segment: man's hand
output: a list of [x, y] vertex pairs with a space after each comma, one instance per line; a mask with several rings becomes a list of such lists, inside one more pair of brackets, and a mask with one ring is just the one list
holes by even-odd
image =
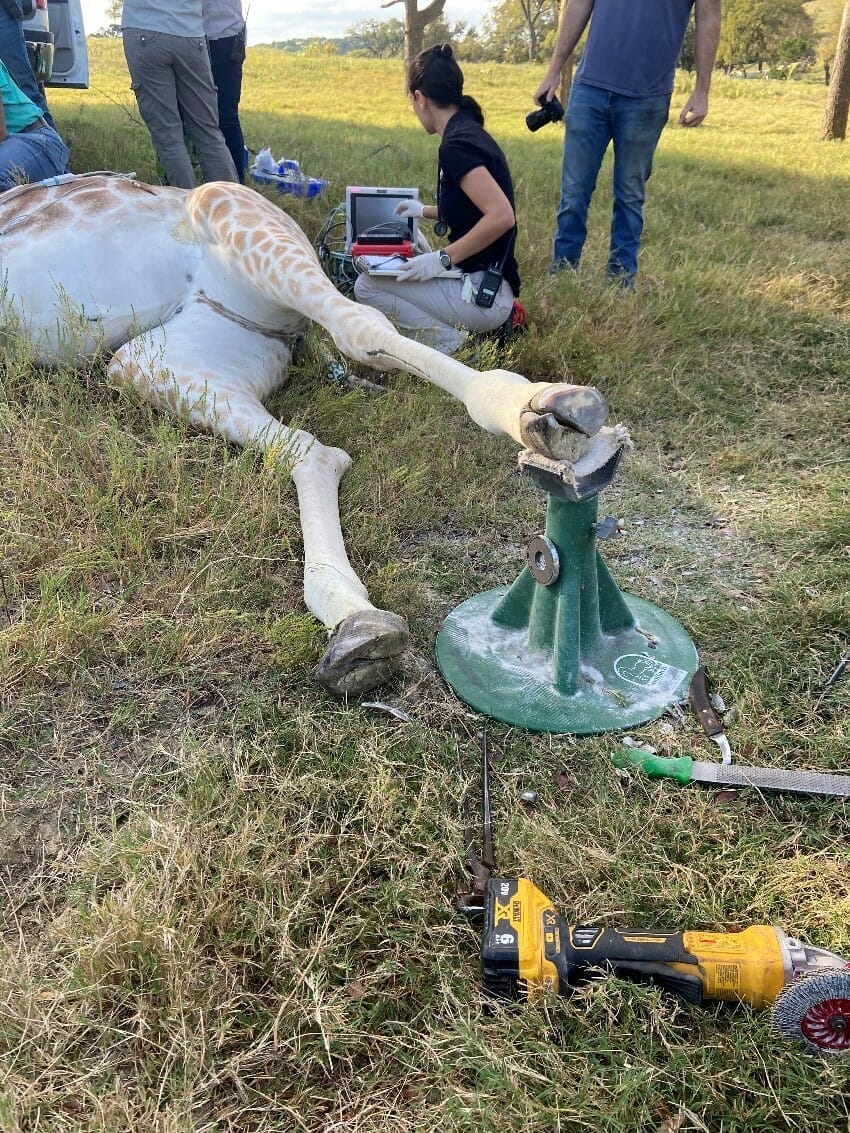
[[398, 281], [426, 281], [445, 276], [446, 270], [441, 261], [439, 251], [433, 251], [415, 256], [407, 261], [405, 265], [399, 269], [397, 276]]
[[708, 112], [708, 96], [694, 91], [682, 111], [679, 117], [679, 124], [685, 127], [692, 127], [700, 125], [705, 118]]
[[418, 200], [412, 198], [402, 201], [394, 207], [394, 214], [402, 218], [422, 218], [425, 207], [423, 203]]
[[553, 76], [548, 73], [537, 89], [532, 97], [534, 102], [541, 106], [545, 103], [551, 101], [552, 97], [557, 95], [561, 80], [560, 72]]

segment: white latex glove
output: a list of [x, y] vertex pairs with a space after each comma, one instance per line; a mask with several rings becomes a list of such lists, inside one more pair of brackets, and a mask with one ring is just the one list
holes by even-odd
[[437, 250], [414, 256], [406, 262], [405, 266], [398, 271], [397, 279], [407, 281], [426, 281], [445, 276], [446, 270], [440, 260], [440, 254]]
[[422, 218], [425, 206], [418, 200], [412, 198], [410, 199], [405, 199], [395, 206], [394, 210], [394, 214], [404, 219], [415, 218]]

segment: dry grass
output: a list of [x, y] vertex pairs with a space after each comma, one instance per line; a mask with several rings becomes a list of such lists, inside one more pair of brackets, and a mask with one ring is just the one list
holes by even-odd
[[[379, 400], [326, 387], [309, 355], [272, 408], [355, 455], [341, 499], [352, 559], [377, 604], [408, 615], [414, 641], [405, 679], [385, 696], [411, 713], [411, 725], [324, 698], [309, 678], [324, 638], [302, 607], [297, 509], [287, 477], [258, 458], [187, 430], [105, 387], [102, 361], [81, 373], [39, 371], [21, 344], [7, 341], [0, 359], [0, 677], [2, 936], [0, 972], [0, 1129], [4, 1131], [239, 1131], [673, 1131], [847, 1133], [850, 1062], [811, 1062], [771, 1039], [766, 1016], [726, 1005], [696, 1010], [649, 988], [601, 982], [566, 1000], [486, 1013], [479, 1002], [476, 939], [451, 910], [462, 876], [456, 738], [472, 778], [479, 721], [450, 695], [433, 668], [433, 634], [456, 602], [517, 574], [527, 537], [543, 527], [542, 498], [515, 475], [512, 445], [483, 435], [440, 393], [399, 375]], [[848, 642], [850, 347], [846, 152], [816, 142], [823, 90], [813, 85], [718, 82], [710, 122], [698, 132], [667, 131], [652, 181], [641, 286], [633, 298], [603, 288], [608, 192], [601, 184], [581, 277], [545, 278], [558, 176], [558, 132], [524, 133], [535, 69], [471, 67], [468, 81], [510, 154], [518, 184], [522, 265], [533, 326], [515, 356], [522, 373], [597, 382], [638, 443], [602, 507], [624, 518], [625, 534], [604, 550], [622, 587], [659, 603], [688, 627], [735, 717], [729, 736], [741, 761], [828, 770], [848, 767], [848, 683], [818, 692]], [[713, 795], [616, 773], [609, 758], [617, 737], [549, 737], [493, 725], [497, 845], [502, 870], [530, 875], [571, 920], [732, 929], [760, 920], [850, 954], [847, 807], [827, 801]], [[310, 173], [334, 178], [328, 201], [294, 203], [293, 212], [312, 235], [347, 181], [433, 184], [434, 144], [414, 127], [391, 65], [298, 60], [258, 48], [249, 52], [244, 116], [250, 145], [297, 157]], [[156, 172], [144, 128], [128, 125], [129, 97], [117, 43], [92, 45], [95, 90], [52, 95], [58, 125], [73, 138], [73, 165]], [[713, 754], [691, 720], [641, 730], [664, 753]], [[518, 802], [526, 786], [540, 793], [534, 812]]]

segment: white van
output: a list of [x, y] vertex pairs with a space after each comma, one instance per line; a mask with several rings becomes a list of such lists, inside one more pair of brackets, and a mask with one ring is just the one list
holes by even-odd
[[84, 29], [81, 0], [48, 0], [22, 0], [24, 34], [31, 65], [38, 81], [48, 87], [64, 86], [87, 89], [89, 83], [89, 72], [87, 48]]

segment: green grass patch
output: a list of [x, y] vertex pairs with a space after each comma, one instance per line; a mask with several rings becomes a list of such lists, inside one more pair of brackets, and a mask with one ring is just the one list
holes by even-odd
[[[403, 680], [380, 696], [407, 710], [411, 723], [325, 698], [310, 677], [326, 638], [303, 607], [298, 509], [286, 474], [107, 388], [102, 359], [77, 372], [43, 372], [12, 338], [0, 351], [0, 866], [0, 1128], [4, 1131], [449, 1131], [600, 1130], [847, 1133], [850, 1061], [811, 1061], [772, 1037], [766, 1015], [730, 1005], [687, 1006], [653, 989], [609, 981], [524, 1008], [482, 1008], [476, 939], [451, 908], [463, 879], [457, 742], [468, 779], [476, 775], [478, 718], [452, 697], [434, 670], [434, 634], [455, 604], [520, 572], [527, 539], [544, 527], [543, 498], [515, 473], [515, 446], [480, 432], [442, 392], [393, 374], [383, 398], [328, 387], [310, 350], [269, 408], [353, 454], [340, 499], [349, 552], [375, 603], [408, 617], [413, 639]], [[531, 328], [515, 351], [514, 367], [530, 378], [595, 382], [637, 443], [601, 504], [624, 526], [602, 549], [620, 587], [660, 604], [688, 628], [734, 716], [728, 734], [740, 762], [837, 771], [850, 767], [849, 680], [822, 692], [850, 633], [850, 290], [846, 147], [817, 141], [825, 89], [814, 82], [747, 82], [717, 77], [705, 127], [664, 131], [649, 192], [641, 276], [633, 297], [603, 286], [610, 213], [610, 165], [602, 171], [580, 275], [546, 276], [559, 182], [561, 130], [525, 131], [541, 67], [468, 67], [466, 81], [510, 157], [517, 185], [520, 263]], [[734, 930], [759, 921], [850, 956], [850, 865], [847, 804], [683, 789], [616, 772], [609, 757], [620, 737], [545, 736], [493, 724], [495, 822], [500, 869], [532, 877], [570, 921]], [[252, 47], [244, 70], [243, 121], [249, 146], [293, 158], [332, 185], [318, 201], [278, 199], [314, 238], [347, 183], [417, 184], [433, 193], [437, 148], [412, 118], [396, 63], [298, 57]], [[109, 167], [155, 178], [154, 154], [133, 102], [119, 42], [91, 41], [93, 89], [50, 93], [76, 171]], [[663, 754], [716, 757], [691, 717], [640, 729]], [[539, 792], [534, 811], [520, 804], [525, 788]]]

